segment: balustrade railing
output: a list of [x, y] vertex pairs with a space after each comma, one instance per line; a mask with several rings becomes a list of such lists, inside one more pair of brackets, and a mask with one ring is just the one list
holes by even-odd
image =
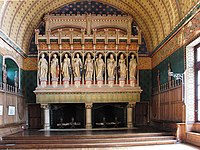
[[152, 91], [153, 94], [157, 94], [156, 93], [165, 91], [171, 89], [169, 88], [174, 88], [179, 86], [183, 83], [182, 82], [181, 80], [172, 80], [170, 81], [165, 83], [153, 88]]
[[14, 86], [4, 83], [0, 82], [0, 90], [7, 92], [18, 94], [22, 95], [23, 93], [24, 92], [20, 89]]

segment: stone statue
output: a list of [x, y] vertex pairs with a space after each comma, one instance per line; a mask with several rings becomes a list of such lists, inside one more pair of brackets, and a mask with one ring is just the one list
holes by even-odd
[[14, 84], [17, 89], [18, 86], [18, 81], [19, 83], [18, 78], [18, 71], [15, 71], [14, 80]]
[[108, 78], [114, 78], [115, 76], [115, 74], [116, 62], [113, 55], [114, 54], [110, 54], [110, 58], [107, 60], [107, 64]]
[[3, 73], [3, 83], [7, 83], [7, 72], [6, 68], [7, 68], [6, 64], [4, 64], [2, 69]]
[[68, 54], [65, 54], [65, 59], [63, 60], [62, 67], [62, 73], [64, 78], [70, 78], [70, 72], [69, 71], [71, 67], [70, 60], [68, 57]]
[[126, 78], [127, 72], [127, 70], [126, 63], [124, 58], [124, 54], [121, 54], [120, 56], [119, 63], [119, 67], [120, 71], [119, 69], [120, 77], [121, 78]]
[[105, 65], [105, 64], [102, 58], [102, 55], [101, 52], [95, 62], [96, 75], [97, 79], [102, 79], [103, 77], [103, 73]]
[[137, 61], [134, 54], [132, 54], [131, 57], [129, 64], [129, 73], [130, 79], [136, 79], [137, 67]]
[[42, 54], [40, 59], [38, 63], [38, 76], [41, 81], [42, 77], [43, 79], [47, 79], [48, 65], [48, 63], [46, 59], [44, 58], [45, 56], [46, 55]]
[[57, 78], [59, 74], [59, 66], [58, 59], [56, 54], [53, 54], [53, 59], [51, 61], [51, 74], [52, 78]]
[[81, 70], [83, 65], [81, 59], [78, 57], [80, 57], [78, 52], [76, 55], [76, 58], [73, 59], [73, 61], [72, 65], [73, 69], [74, 77], [81, 77], [81, 75], [80, 70]]
[[89, 78], [92, 79], [93, 75], [94, 67], [93, 63], [93, 59], [91, 58], [91, 54], [89, 53], [87, 53], [87, 58], [86, 58], [84, 67], [86, 70], [85, 74], [85, 78]]

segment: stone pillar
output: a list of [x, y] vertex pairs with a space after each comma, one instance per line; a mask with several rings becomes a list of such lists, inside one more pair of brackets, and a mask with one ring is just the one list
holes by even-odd
[[133, 126], [133, 108], [134, 108], [136, 103], [134, 102], [129, 102], [129, 104], [127, 106], [127, 126], [128, 128], [132, 128]]
[[91, 129], [92, 127], [92, 103], [85, 103], [86, 113], [86, 127], [87, 129]]
[[44, 110], [44, 130], [49, 130], [50, 128], [50, 118], [49, 105], [47, 104], [42, 104], [41, 106]]

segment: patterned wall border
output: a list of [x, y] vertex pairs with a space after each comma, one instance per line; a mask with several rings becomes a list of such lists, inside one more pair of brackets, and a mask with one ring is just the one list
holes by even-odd
[[157, 53], [165, 44], [167, 42], [172, 38], [173, 38], [174, 34], [175, 34], [186, 24], [193, 19], [194, 16], [199, 13], [200, 5], [200, 3], [199, 3], [194, 7], [193, 8], [179, 23], [171, 32], [159, 45], [155, 48], [151, 54], [151, 56], [155, 55], [155, 53]]
[[37, 57], [28, 57], [24, 59], [24, 65], [23, 66], [24, 70], [37, 70]]
[[151, 67], [152, 64], [151, 59], [150, 57], [139, 57], [138, 68], [140, 70], [147, 70], [152, 69], [152, 65]]
[[152, 68], [156, 67], [159, 64], [164, 60], [178, 49], [193, 40], [200, 35], [200, 11], [198, 11], [198, 12], [188, 23], [183, 26], [182, 27], [176, 34], [175, 33], [171, 39], [170, 39], [161, 47], [153, 54], [151, 55], [152, 59]]

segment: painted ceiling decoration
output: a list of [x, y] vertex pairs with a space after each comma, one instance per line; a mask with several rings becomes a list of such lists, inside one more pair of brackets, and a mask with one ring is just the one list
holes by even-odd
[[[103, 5], [99, 5], [98, 11], [95, 6], [95, 11], [103, 14], [108, 12], [111, 14], [119, 13], [124, 14], [128, 14], [133, 16], [135, 22], [141, 30], [147, 46], [148, 51], [153, 51], [159, 43], [161, 43], [188, 13], [194, 6], [199, 4], [199, 0], [141, 0], [94, 0], [87, 0], [88, 5], [87, 6], [88, 13], [93, 13], [94, 10], [93, 7], [96, 3], [100, 3]], [[42, 20], [44, 15], [50, 12], [55, 13], [61, 12], [78, 13], [85, 13], [86, 5], [76, 5], [84, 1], [64, 0], [21, 0], [11, 1], [3, 0], [5, 1], [0, 3], [0, 8], [1, 13], [0, 18], [0, 29], [14, 41], [18, 45], [19, 45], [24, 52], [28, 53], [28, 49], [32, 34]], [[104, 6], [109, 7], [104, 9]], [[77, 7], [73, 7], [74, 4]], [[73, 8], [77, 8], [76, 10]]]

